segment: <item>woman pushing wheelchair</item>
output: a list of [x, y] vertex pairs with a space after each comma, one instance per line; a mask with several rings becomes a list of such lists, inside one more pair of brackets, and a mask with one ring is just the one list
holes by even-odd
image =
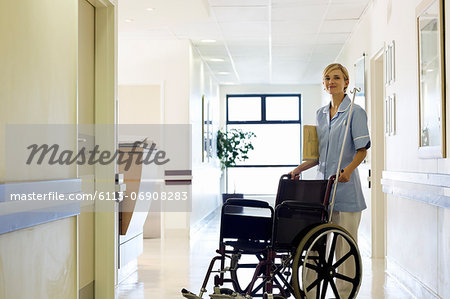
[[[348, 117], [351, 110], [351, 100], [346, 93], [349, 82], [348, 70], [340, 64], [334, 63], [327, 66], [323, 72], [323, 88], [330, 96], [330, 103], [319, 109], [316, 114], [317, 133], [319, 141], [319, 160], [305, 161], [290, 172], [291, 179], [298, 179], [300, 173], [318, 164], [318, 179], [327, 179], [336, 173], [342, 146], [344, 147], [340, 166], [341, 170], [338, 179], [333, 212], [331, 216], [331, 222], [344, 228], [357, 241], [358, 228], [360, 223], [361, 213], [366, 207], [359, 175], [357, 168], [364, 159], [370, 146], [370, 140], [366, 112], [359, 106], [355, 104], [349, 122], [348, 134], [345, 135]], [[338, 257], [345, 249], [338, 246], [335, 251]]]

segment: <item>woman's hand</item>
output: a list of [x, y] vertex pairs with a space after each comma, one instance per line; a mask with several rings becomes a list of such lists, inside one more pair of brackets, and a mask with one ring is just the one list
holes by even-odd
[[351, 163], [341, 171], [340, 176], [339, 174], [338, 182], [342, 182], [345, 183], [349, 181], [351, 177], [352, 173], [364, 159], [366, 157], [367, 151], [365, 148], [360, 148], [362, 149], [358, 149]]
[[350, 180], [352, 172], [353, 171], [347, 168], [343, 168], [340, 173], [338, 178], [338, 182], [346, 183], [347, 182]]
[[302, 171], [297, 168], [299, 167], [297, 167], [294, 169], [290, 172], [289, 171], [290, 179], [292, 180], [299, 179], [299, 176], [301, 172]]
[[299, 179], [299, 177], [300, 173], [313, 167], [317, 165], [318, 165], [318, 160], [309, 160], [304, 162], [291, 171], [289, 174], [290, 175], [292, 180]]

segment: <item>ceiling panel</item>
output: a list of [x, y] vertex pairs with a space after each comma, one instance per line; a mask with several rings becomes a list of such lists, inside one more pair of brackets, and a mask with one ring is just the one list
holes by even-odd
[[259, 41], [261, 40], [256, 40], [251, 42], [241, 41], [232, 41], [228, 43], [228, 47], [229, 51], [232, 56], [242, 56], [259, 55], [263, 55], [269, 58], [269, 47], [270, 45], [269, 40]]
[[272, 46], [272, 56], [274, 60], [276, 56], [277, 57], [297, 57], [301, 59], [312, 54], [312, 47], [304, 46]]
[[225, 39], [230, 40], [244, 39], [253, 40], [257, 39], [258, 40], [269, 40], [269, 36], [270, 28], [268, 22], [223, 22], [218, 24], [220, 26]]
[[366, 3], [362, 2], [356, 2], [358, 3], [344, 4], [331, 4], [328, 9], [326, 17], [328, 18], [326, 19], [358, 19], [361, 15], [366, 7]]
[[271, 30], [272, 32], [272, 37], [288, 36], [292, 39], [300, 38], [298, 36], [310, 35], [318, 33], [320, 28], [321, 20], [312, 20], [310, 21], [300, 21], [296, 22], [290, 21], [284, 21], [272, 22]]
[[245, 63], [260, 68], [260, 67], [264, 67], [264, 68], [268, 67], [267, 59], [268, 59], [267, 55], [263, 54], [259, 54], [261, 55], [255, 55], [233, 56], [233, 58], [234, 62], [239, 63]]
[[316, 44], [344, 44], [350, 35], [350, 33], [320, 33], [317, 38]]
[[243, 21], [248, 22], [269, 22], [269, 7], [265, 6], [263, 7], [217, 7], [213, 8], [214, 14], [218, 22], [235, 22], [235, 21], [239, 22]]
[[272, 45], [297, 46], [307, 45], [310, 46], [315, 44], [315, 40], [317, 36], [317, 34], [308, 34], [294, 35], [296, 34], [290, 35], [275, 35], [275, 33], [272, 37]]
[[189, 22], [182, 24], [175, 25], [171, 27], [172, 32], [180, 39], [189, 39], [194, 40], [209, 39], [222, 40], [222, 35], [220, 29], [217, 23], [212, 20], [200, 22]]
[[[266, 83], [289, 84], [321, 84], [321, 72], [326, 65], [334, 61], [357, 24], [359, 18], [371, 0], [189, 0], [120, 0], [119, 5], [119, 43], [128, 43], [137, 40], [153, 40], [154, 45], [158, 45], [158, 41], [167, 39], [190, 40], [219, 83], [262, 84]], [[167, 53], [155, 51], [142, 51], [142, 57], [138, 57], [142, 64], [136, 63], [137, 57], [126, 58], [123, 52], [120, 56], [121, 65], [145, 68], [148, 62], [158, 62], [158, 55], [168, 55]], [[203, 39], [215, 39], [216, 43], [203, 43]], [[221, 58], [225, 61], [210, 61], [211, 58]], [[146, 11], [149, 6], [154, 7], [155, 11]], [[147, 52], [153, 56], [145, 57]], [[125, 19], [134, 19], [126, 23]], [[124, 61], [129, 58], [130, 64]]]
[[356, 24], [357, 24], [358, 20], [326, 20], [323, 24], [321, 28], [321, 33], [350, 33]]
[[224, 44], [211, 44], [193, 43], [194, 45], [198, 50], [201, 54], [202, 56], [209, 57], [216, 57], [214, 56], [221, 57], [227, 57], [228, 53]]
[[326, 12], [327, 5], [306, 5], [297, 4], [293, 5], [281, 6], [276, 6], [272, 7], [272, 16], [271, 21], [299, 21], [323, 19]]

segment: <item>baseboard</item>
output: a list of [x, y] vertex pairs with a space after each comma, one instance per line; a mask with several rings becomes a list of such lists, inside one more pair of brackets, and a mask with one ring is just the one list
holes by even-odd
[[418, 279], [399, 265], [394, 261], [386, 257], [386, 270], [387, 274], [395, 280], [409, 293], [416, 299], [441, 299], [444, 297], [441, 297], [428, 287], [425, 285]]
[[81, 289], [79, 291], [79, 299], [94, 299], [95, 293], [95, 288], [94, 290], [95, 285], [93, 280], [92, 282], [85, 286]]
[[137, 271], [138, 271], [138, 264], [137, 257], [136, 259], [131, 261], [126, 265], [119, 269], [118, 270], [118, 275], [117, 279], [119, 285], [121, 283], [125, 280], [131, 275]]
[[213, 210], [192, 226], [191, 225], [190, 234], [191, 237], [201, 230], [203, 228], [208, 225], [209, 222], [216, 217], [217, 217], [217, 215], [221, 213], [221, 206]]

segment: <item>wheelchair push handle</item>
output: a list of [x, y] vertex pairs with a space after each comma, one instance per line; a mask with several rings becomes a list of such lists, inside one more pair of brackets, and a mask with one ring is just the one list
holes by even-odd
[[[289, 173], [287, 174], [283, 174], [280, 179], [280, 180], [287, 179], [291, 179], [291, 174]], [[331, 175], [328, 180], [334, 182], [336, 178], [336, 175]], [[342, 168], [341, 173], [344, 171]]]

